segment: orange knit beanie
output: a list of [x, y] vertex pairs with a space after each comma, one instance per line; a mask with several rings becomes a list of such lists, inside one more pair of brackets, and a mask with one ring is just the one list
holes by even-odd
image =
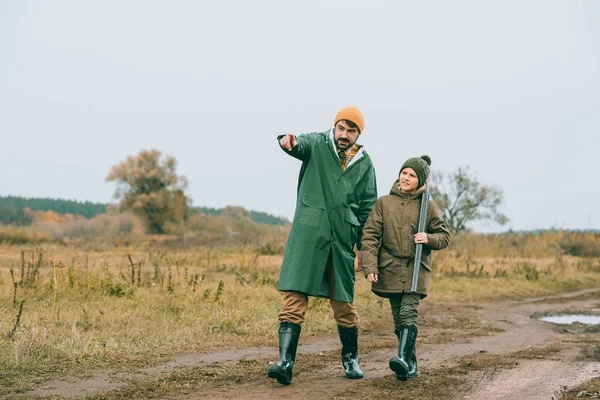
[[347, 120], [353, 123], [358, 127], [359, 133], [363, 133], [364, 124], [364, 120], [363, 115], [359, 109], [353, 106], [349, 106], [344, 108], [338, 112], [335, 118], [334, 122], [334, 126], [341, 120]]

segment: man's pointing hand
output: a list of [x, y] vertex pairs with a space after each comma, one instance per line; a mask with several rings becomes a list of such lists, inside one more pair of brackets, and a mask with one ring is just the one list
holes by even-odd
[[287, 134], [281, 138], [280, 141], [280, 146], [288, 151], [291, 151], [293, 147], [297, 146], [297, 141], [295, 135], [291, 134]]

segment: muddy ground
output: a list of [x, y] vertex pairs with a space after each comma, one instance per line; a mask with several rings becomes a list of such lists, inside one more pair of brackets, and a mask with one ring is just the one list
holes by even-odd
[[[470, 304], [423, 302], [421, 308], [421, 328], [417, 344], [420, 377], [404, 382], [397, 381], [388, 367], [388, 360], [396, 351], [396, 339], [392, 332], [362, 332], [360, 339], [361, 362], [365, 379], [353, 381], [345, 379], [339, 358], [340, 345], [337, 337], [301, 340], [292, 385], [282, 386], [266, 377], [267, 366], [277, 359], [277, 348], [251, 348], [181, 356], [162, 365], [128, 373], [104, 372], [87, 377], [70, 377], [63, 380], [44, 383], [33, 391], [9, 398], [28, 398], [144, 399], [149, 398], [175, 399], [418, 399], [559, 399], [575, 387], [600, 376], [600, 330], [598, 326], [570, 325], [555, 325], [537, 320], [541, 314], [569, 312], [600, 315], [600, 288], [543, 298]], [[581, 391], [581, 398], [595, 398], [595, 393]]]

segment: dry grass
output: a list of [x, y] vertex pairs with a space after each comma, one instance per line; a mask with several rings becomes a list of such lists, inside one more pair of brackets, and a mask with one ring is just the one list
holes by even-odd
[[559, 400], [589, 399], [600, 399], [600, 376], [592, 379], [584, 384], [567, 390], [564, 390]]
[[434, 278], [432, 284], [432, 298], [445, 301], [471, 301], [490, 300], [504, 298], [521, 298], [541, 296], [553, 293], [575, 290], [584, 287], [593, 287], [594, 283], [599, 282], [600, 258], [586, 258], [557, 254], [553, 257], [537, 258], [512, 257], [508, 256], [495, 258], [489, 257], [473, 257], [463, 258], [455, 252], [450, 251], [445, 253], [440, 253], [434, 262]]
[[[83, 374], [95, 369], [123, 370], [158, 364], [175, 355], [208, 351], [215, 349], [254, 346], [276, 346], [277, 315], [281, 298], [275, 287], [282, 256], [260, 256], [250, 249], [224, 250], [199, 249], [176, 252], [164, 250], [144, 252], [131, 248], [118, 248], [104, 252], [85, 251], [49, 244], [41, 248], [6, 246], [0, 248], [0, 396], [25, 390], [44, 380], [71, 374]], [[466, 302], [494, 299], [535, 296], [595, 286], [600, 282], [600, 263], [599, 259], [557, 255], [537, 259], [520, 256], [493, 257], [478, 255], [479, 251], [452, 250], [436, 254], [431, 297], [425, 301], [432, 308], [441, 301]], [[367, 282], [357, 275], [356, 302], [361, 314], [361, 329], [367, 332], [392, 332], [392, 324], [388, 303], [370, 293]], [[327, 336], [337, 331], [327, 300], [311, 299], [308, 319], [303, 329], [303, 337]], [[464, 312], [461, 320], [430, 321], [424, 304], [421, 323], [441, 326], [438, 336], [421, 339], [429, 342], [446, 341], [444, 329], [462, 329], [470, 335], [488, 334], [487, 328], [471, 329], [477, 316]], [[17, 322], [20, 305], [24, 300], [22, 312]]]

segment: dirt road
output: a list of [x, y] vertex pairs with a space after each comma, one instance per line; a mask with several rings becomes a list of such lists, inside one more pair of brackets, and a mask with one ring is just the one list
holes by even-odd
[[[570, 312], [600, 315], [600, 288], [544, 298], [483, 303], [475, 305], [424, 302], [421, 311], [423, 321], [417, 345], [420, 377], [404, 383], [397, 381], [387, 366], [389, 358], [394, 355], [396, 338], [392, 333], [365, 332], [360, 338], [361, 358], [365, 379], [357, 381], [345, 380], [339, 359], [339, 341], [337, 337], [301, 342], [292, 385], [282, 386], [267, 378], [265, 372], [269, 361], [276, 360], [277, 350], [273, 348], [250, 348], [179, 357], [166, 364], [128, 374], [107, 372], [88, 379], [69, 379], [46, 383], [26, 395], [37, 396], [56, 396], [63, 398], [103, 394], [103, 398], [144, 397], [140, 382], [156, 380], [171, 374], [170, 382], [178, 382], [171, 391], [154, 398], [185, 399], [380, 399], [421, 399], [428, 398], [465, 399], [557, 399], [566, 387], [572, 387], [600, 375], [600, 349], [599, 330], [579, 325], [559, 326], [536, 320], [540, 314]], [[188, 372], [187, 384], [181, 384], [182, 372], [194, 368], [196, 373]]]

